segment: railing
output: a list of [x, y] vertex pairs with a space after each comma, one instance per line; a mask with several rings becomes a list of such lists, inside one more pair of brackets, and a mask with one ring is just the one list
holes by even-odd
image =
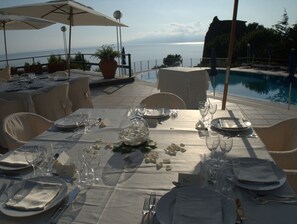
[[[128, 57], [128, 64], [118, 64], [118, 68], [117, 74], [125, 76], [128, 70], [129, 78], [135, 73], [157, 69], [163, 65], [163, 59], [148, 60], [136, 61], [131, 62], [131, 54], [125, 54], [126, 57]], [[287, 60], [282, 59], [268, 58], [254, 58], [241, 57], [236, 60], [233, 64], [233, 66], [250, 65], [254, 66], [255, 68], [264, 69], [287, 70]], [[17, 69], [23, 69], [26, 62], [30, 64], [38, 62], [43, 66], [49, 65], [47, 59], [52, 55], [37, 55], [37, 56], [9, 59], [9, 64]], [[200, 59], [196, 58], [184, 58], [179, 66], [186, 67], [210, 67], [210, 58], [205, 57]], [[93, 54], [85, 53], [86, 54], [81, 54], [83, 59], [82, 61], [72, 61], [72, 64], [81, 64], [84, 71], [87, 66], [91, 66], [91, 70], [95, 71], [99, 71], [99, 66], [97, 61], [95, 62], [92, 58]], [[227, 63], [227, 58], [217, 58], [217, 67], [225, 68]], [[0, 60], [0, 67], [5, 67], [6, 61], [4, 60]], [[66, 58], [66, 54], [58, 54], [62, 57]], [[121, 61], [121, 56], [118, 61]], [[19, 65], [22, 63], [23, 65]]]
[[[10, 59], [8, 61], [11, 66], [15, 71], [20, 71], [17, 73], [21, 73], [24, 72], [25, 67], [25, 63], [28, 63], [29, 65], [36, 64], [37, 62], [42, 66], [48, 66], [48, 59], [52, 54], [50, 55], [40, 55], [29, 57], [22, 57], [18, 58]], [[83, 70], [87, 70], [86, 69], [89, 65], [93, 71], [99, 71], [99, 62], [95, 62], [95, 61], [91, 59], [93, 54], [81, 54], [82, 60], [78, 61], [73, 61], [72, 59], [70, 67], [74, 64], [80, 64], [82, 69]], [[125, 57], [128, 57], [128, 63], [126, 64], [118, 64], [117, 67], [121, 69], [119, 69], [119, 73], [122, 73], [121, 70], [124, 70], [123, 74], [127, 74], [126, 70], [128, 70], [128, 74], [130, 78], [132, 76], [131, 59], [131, 54], [125, 54]], [[5, 67], [6, 63], [6, 60], [0, 60], [0, 67]], [[62, 54], [57, 54], [63, 59], [66, 61], [66, 56], [68, 55]], [[71, 56], [74, 55], [74, 56], [77, 54], [71, 54]], [[123, 55], [119, 56], [122, 57]]]

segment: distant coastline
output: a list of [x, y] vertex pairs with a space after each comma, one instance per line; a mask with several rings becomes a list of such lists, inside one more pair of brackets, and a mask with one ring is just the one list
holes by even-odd
[[[183, 59], [190, 59], [192, 58], [198, 61], [202, 56], [204, 42], [178, 42], [176, 43], [137, 43], [133, 44], [129, 43], [123, 43], [123, 47], [125, 47], [126, 54], [131, 54], [131, 58], [132, 62], [151, 60], [161, 60], [169, 54], [180, 54]], [[30, 52], [10, 53], [8, 55], [9, 59], [21, 58], [28, 57], [34, 57], [46, 55], [57, 54], [64, 54], [64, 49], [54, 49], [52, 50], [46, 50]], [[89, 47], [84, 47], [72, 48], [72, 54], [79, 52], [86, 54], [93, 54], [98, 46], [93, 46]], [[11, 61], [10, 64], [12, 66], [20, 66], [24, 65], [24, 60], [20, 61]], [[44, 58], [36, 59], [42, 63], [46, 63], [48, 59]], [[0, 61], [5, 60], [5, 57], [2, 53], [0, 56]], [[88, 60], [92, 61], [96, 61], [95, 58], [88, 57]], [[0, 63], [0, 67], [4, 67], [5, 63], [4, 61]]]

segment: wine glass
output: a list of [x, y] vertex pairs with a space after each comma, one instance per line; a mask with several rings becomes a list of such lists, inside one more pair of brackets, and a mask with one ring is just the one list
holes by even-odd
[[198, 108], [200, 113], [202, 117], [202, 123], [205, 124], [205, 116], [207, 115], [209, 107], [208, 106], [208, 102], [206, 101], [199, 101], [198, 104]]
[[211, 115], [211, 122], [213, 120], [213, 116], [217, 110], [217, 104], [213, 103], [209, 103], [209, 112]]
[[36, 166], [37, 158], [38, 158], [40, 153], [38, 153], [38, 147], [33, 147], [31, 148], [30, 146], [30, 149], [27, 149], [23, 152], [25, 152], [25, 158], [29, 166], [32, 166], [33, 170], [33, 176], [36, 176]]
[[86, 112], [88, 113], [82, 114], [82, 120], [84, 127], [83, 133], [86, 134], [89, 132], [90, 132], [90, 128], [88, 127], [90, 127], [91, 111]]
[[51, 145], [47, 146], [45, 146], [44, 153], [45, 158], [46, 162], [46, 166], [45, 173], [43, 174], [47, 175], [51, 175], [51, 171], [54, 160], [54, 151], [52, 143]]
[[211, 157], [210, 155], [211, 161], [214, 157], [214, 154], [216, 150], [220, 144], [220, 138], [218, 133], [213, 131], [209, 131], [207, 136], [206, 137], [206, 144], [207, 148], [211, 151]]
[[220, 147], [223, 154], [222, 157], [222, 161], [224, 164], [226, 155], [232, 148], [233, 146], [233, 138], [231, 136], [221, 135], [220, 138]]

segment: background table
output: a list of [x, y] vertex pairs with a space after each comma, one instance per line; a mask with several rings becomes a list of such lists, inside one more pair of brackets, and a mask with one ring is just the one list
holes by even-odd
[[157, 77], [158, 78], [157, 83], [157, 88], [162, 92], [170, 92], [175, 94], [182, 98], [185, 102], [188, 109], [194, 109], [198, 108], [198, 101], [206, 100], [206, 93], [208, 89], [208, 73], [205, 69], [184, 67], [172, 67], [168, 68], [163, 68], [159, 69]]

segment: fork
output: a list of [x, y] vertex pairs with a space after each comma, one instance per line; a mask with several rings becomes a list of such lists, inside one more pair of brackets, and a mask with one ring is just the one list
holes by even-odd
[[7, 187], [7, 183], [4, 183], [1, 188], [0, 191], [0, 197], [6, 189]]

